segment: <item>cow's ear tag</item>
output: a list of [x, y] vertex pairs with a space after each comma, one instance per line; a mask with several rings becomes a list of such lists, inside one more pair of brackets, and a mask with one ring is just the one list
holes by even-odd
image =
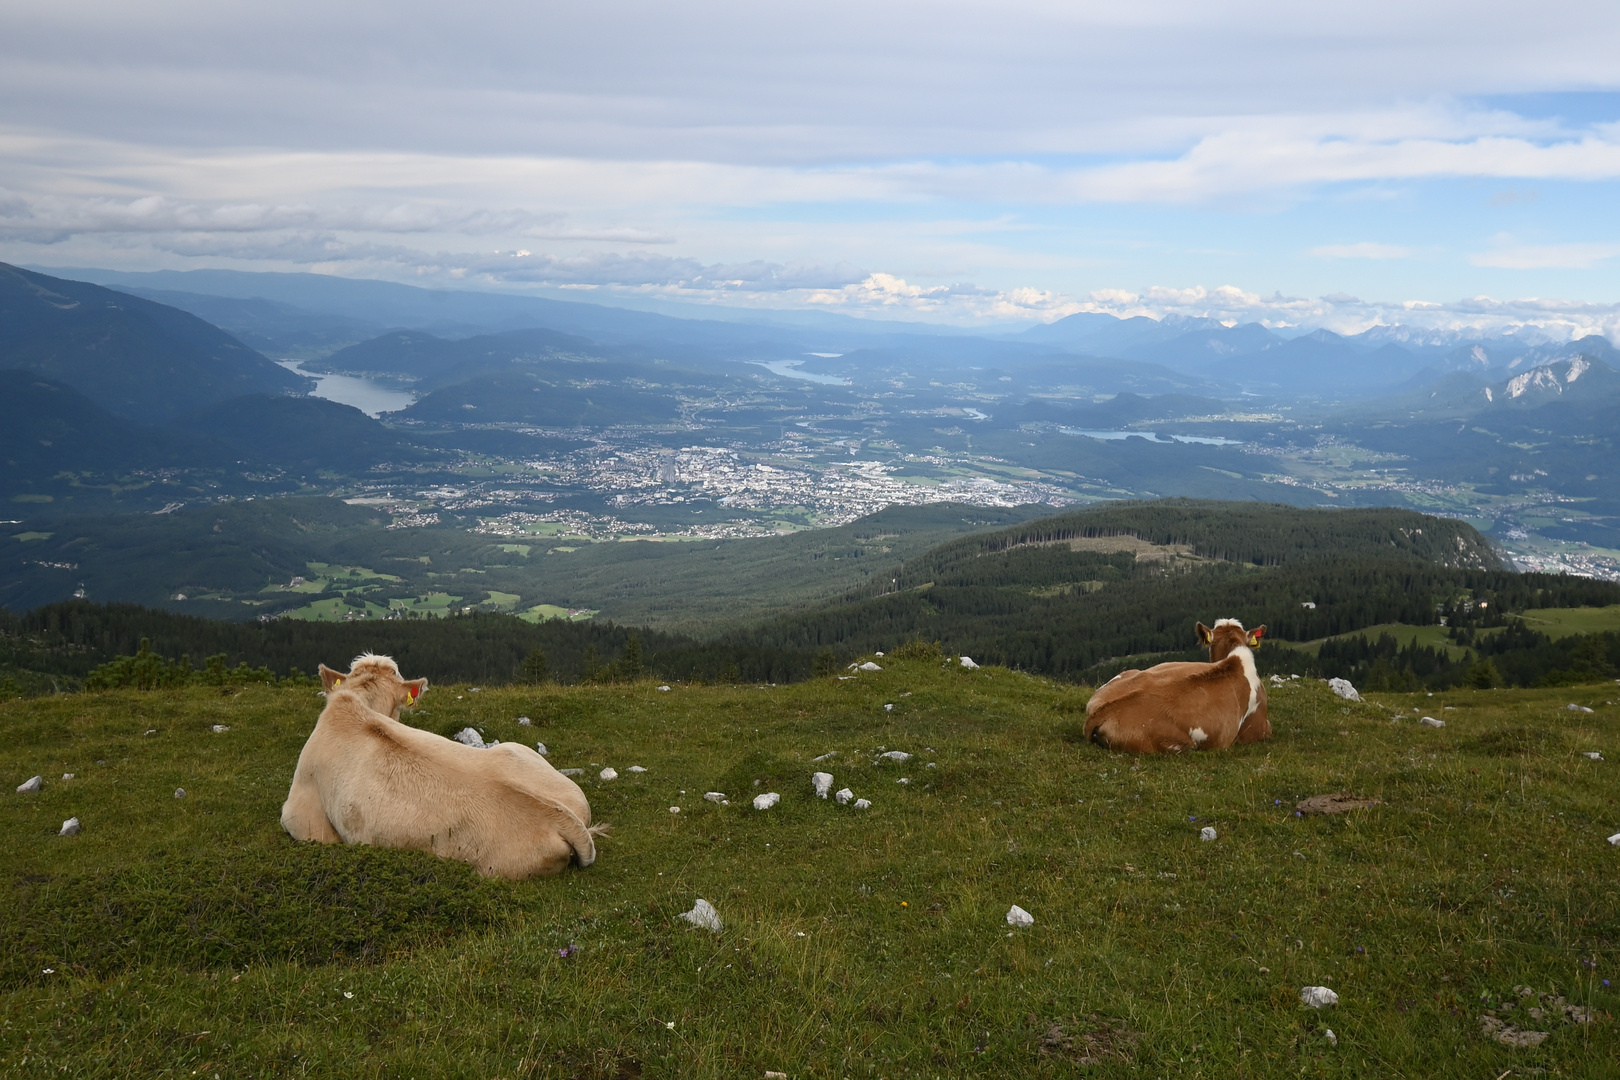
[[335, 678], [333, 683], [334, 687], [341, 686], [343, 679], [342, 677]]
[[420, 689], [417, 685], [410, 685], [408, 688], [408, 694], [410, 702], [413, 704], [419, 695]]
[[1249, 634], [1249, 639], [1248, 643], [1251, 648], [1258, 646], [1264, 633], [1263, 629], [1257, 629]]

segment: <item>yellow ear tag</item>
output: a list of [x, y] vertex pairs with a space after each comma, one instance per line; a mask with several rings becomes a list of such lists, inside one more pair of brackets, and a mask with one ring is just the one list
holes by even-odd
[[334, 679], [334, 687], [342, 685], [343, 679], [342, 677], [338, 677]]

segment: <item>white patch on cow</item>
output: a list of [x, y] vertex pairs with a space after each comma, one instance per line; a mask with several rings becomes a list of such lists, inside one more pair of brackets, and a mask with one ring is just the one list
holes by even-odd
[[1247, 710], [1239, 723], [1239, 731], [1247, 720], [1257, 710], [1261, 689], [1261, 682], [1258, 675], [1252, 650], [1247, 646], [1239, 646], [1229, 655], [1238, 656], [1249, 685], [1249, 701]]
[[1200, 727], [1196, 727], [1189, 730], [1189, 735], [1196, 747], [1201, 746], [1208, 738], [1207, 733]]
[[1216, 629], [1226, 626], [1233, 626], [1239, 629], [1243, 629], [1243, 624], [1239, 620], [1228, 618], [1218, 619], [1215, 625]]

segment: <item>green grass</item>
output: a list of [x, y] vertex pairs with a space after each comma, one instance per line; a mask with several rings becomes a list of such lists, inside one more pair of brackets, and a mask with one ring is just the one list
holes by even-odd
[[1620, 605], [1611, 605], [1603, 607], [1533, 609], [1516, 616], [1530, 628], [1556, 639], [1578, 634], [1620, 630]]
[[[1620, 1049], [1614, 1022], [1617, 921], [1615, 782], [1620, 736], [1616, 686], [1383, 697], [1352, 707], [1306, 679], [1272, 692], [1272, 742], [1209, 755], [1133, 760], [1075, 742], [1085, 691], [994, 668], [975, 672], [886, 657], [885, 672], [781, 687], [432, 688], [412, 721], [443, 734], [473, 724], [489, 738], [545, 740], [558, 767], [580, 766], [597, 819], [614, 825], [593, 868], [527, 883], [484, 882], [424, 855], [295, 846], [276, 823], [296, 755], [321, 706], [313, 691], [263, 688], [52, 697], [0, 703], [0, 864], [18, 902], [0, 905], [0, 1073], [9, 1076], [759, 1077], [769, 1068], [797, 1077], [1071, 1076], [1088, 1035], [1121, 1052], [1083, 1069], [1090, 1076], [1611, 1077]], [[1541, 1047], [1514, 1050], [1483, 1038], [1477, 1016], [1521, 984], [1598, 1009], [1597, 1023], [1538, 1025], [1553, 1034]], [[1298, 798], [1338, 790], [1380, 798], [1385, 805], [1339, 817], [1294, 817]], [[808, 774], [821, 767], [874, 803], [865, 813], [812, 798]], [[676, 918], [700, 896], [716, 904], [726, 929], [709, 935]], [[1342, 1004], [1320, 1013], [1299, 1005], [1301, 986], [1330, 985]], [[1014, 902], [1035, 914], [1034, 927], [1011, 932], [1003, 917]], [[904, 766], [873, 761], [880, 747], [916, 753]], [[747, 805], [764, 789], [784, 797], [769, 813]], [[10, 793], [36, 772], [48, 780], [40, 795]], [[79, 838], [54, 835], [70, 814], [85, 822]], [[1417, 725], [1412, 709], [1447, 720], [1441, 731]], [[706, 790], [726, 791], [730, 807], [703, 802]]]
[[[1420, 647], [1432, 647], [1443, 651], [1453, 660], [1458, 660], [1470, 651], [1465, 647], [1458, 645], [1449, 638], [1447, 627], [1429, 625], [1423, 626], [1395, 623], [1384, 623], [1336, 636], [1337, 638], [1364, 637], [1370, 641], [1377, 641], [1382, 634], [1387, 633], [1394, 637], [1402, 647], [1414, 643]], [[1313, 655], [1317, 655], [1323, 642], [1332, 639], [1324, 638], [1290, 646]]]

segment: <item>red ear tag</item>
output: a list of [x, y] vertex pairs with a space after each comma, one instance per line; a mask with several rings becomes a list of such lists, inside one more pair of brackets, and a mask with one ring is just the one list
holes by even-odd
[[418, 696], [420, 690], [419, 686], [411, 685], [408, 690], [410, 702], [414, 703]]

